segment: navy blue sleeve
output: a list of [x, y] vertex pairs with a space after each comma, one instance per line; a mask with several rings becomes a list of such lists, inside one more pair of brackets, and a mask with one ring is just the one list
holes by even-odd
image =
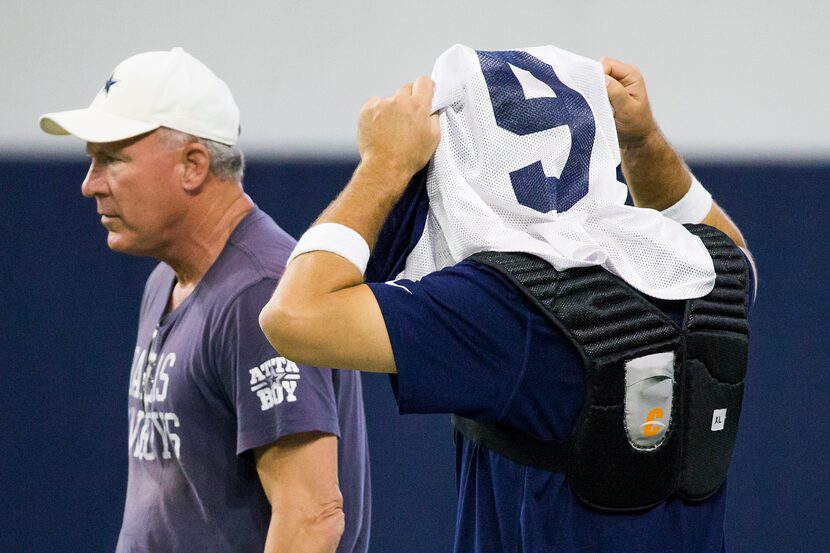
[[396, 395], [401, 413], [454, 413], [484, 421], [497, 422], [503, 418], [528, 363], [528, 349], [539, 317], [534, 310], [528, 309], [519, 291], [502, 276], [489, 267], [473, 262], [465, 262], [426, 276], [418, 282], [408, 280], [369, 284], [380, 306], [391, 342], [397, 369]]

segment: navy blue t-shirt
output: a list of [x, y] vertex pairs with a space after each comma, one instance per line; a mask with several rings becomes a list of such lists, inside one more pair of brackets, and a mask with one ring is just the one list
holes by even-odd
[[[401, 413], [454, 413], [480, 421], [502, 424], [542, 438], [568, 439], [584, 400], [584, 370], [581, 358], [566, 336], [501, 273], [475, 261], [465, 261], [416, 281], [398, 280], [390, 284], [369, 284], [381, 308], [394, 353], [397, 370], [393, 383]], [[588, 508], [571, 492], [564, 475], [521, 465], [456, 435], [458, 502], [454, 551], [459, 552], [501, 553], [540, 552], [678, 552], [691, 553], [724, 551], [725, 486], [706, 502], [692, 505], [675, 498], [640, 514], [607, 514]], [[684, 302], [652, 301], [678, 324], [682, 321]]]
[[192, 293], [173, 312], [165, 313], [176, 274], [162, 262], [149, 277], [144, 294], [129, 389], [129, 475], [124, 517], [116, 551], [121, 552], [262, 552], [272, 512], [258, 477], [252, 450], [291, 434], [317, 430], [338, 436], [339, 481], [343, 495], [346, 529], [337, 552], [366, 552], [368, 548], [370, 505], [368, 452], [359, 373], [300, 366], [276, 353], [259, 328], [257, 316], [272, 294], [295, 241], [256, 207], [235, 228], [222, 253]]

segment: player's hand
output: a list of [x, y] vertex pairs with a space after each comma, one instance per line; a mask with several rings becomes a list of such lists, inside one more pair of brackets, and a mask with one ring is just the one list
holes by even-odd
[[405, 84], [392, 96], [384, 99], [374, 98], [365, 103], [360, 113], [358, 131], [358, 146], [362, 164], [380, 168], [385, 171], [399, 172], [407, 180], [428, 163], [438, 144], [440, 137], [437, 114], [432, 114], [431, 107], [434, 89], [434, 85], [430, 78], [421, 76], [412, 83]]
[[622, 62], [611, 58], [600, 58], [604, 71], [609, 99], [614, 111], [614, 115], [620, 147], [623, 149], [636, 147], [647, 142], [659, 132], [651, 111], [645, 84], [642, 74], [637, 67]]

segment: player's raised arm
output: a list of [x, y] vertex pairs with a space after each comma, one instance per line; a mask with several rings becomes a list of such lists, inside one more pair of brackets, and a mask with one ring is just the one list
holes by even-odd
[[609, 99], [613, 107], [622, 160], [622, 168], [635, 205], [660, 210], [669, 213], [684, 210], [678, 219], [681, 223], [700, 222], [716, 227], [727, 234], [741, 247], [747, 246], [738, 228], [718, 205], [710, 200], [708, 195], [694, 179], [686, 164], [661, 132], [653, 117], [643, 76], [638, 67], [610, 58], [602, 58], [601, 62], [605, 73]]
[[273, 296], [260, 315], [260, 324], [269, 341], [287, 357], [298, 362], [330, 367], [385, 372], [395, 372], [394, 358], [383, 318], [374, 296], [363, 283], [363, 273], [369, 252], [383, 223], [414, 174], [428, 162], [438, 144], [439, 136], [437, 116], [431, 113], [433, 83], [429, 78], [421, 77], [414, 82], [403, 86], [393, 96], [383, 99], [373, 98], [364, 105], [359, 118], [359, 148], [361, 161], [348, 185], [320, 216], [300, 241]]

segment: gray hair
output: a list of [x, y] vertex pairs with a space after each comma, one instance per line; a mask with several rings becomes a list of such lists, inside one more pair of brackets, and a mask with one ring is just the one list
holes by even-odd
[[207, 149], [210, 159], [210, 171], [217, 177], [222, 180], [241, 182], [243, 177], [245, 164], [242, 152], [236, 146], [228, 145], [216, 141], [194, 136], [183, 132], [163, 127], [158, 130], [163, 132], [166, 140], [176, 144], [185, 144], [195, 142], [202, 144]]

